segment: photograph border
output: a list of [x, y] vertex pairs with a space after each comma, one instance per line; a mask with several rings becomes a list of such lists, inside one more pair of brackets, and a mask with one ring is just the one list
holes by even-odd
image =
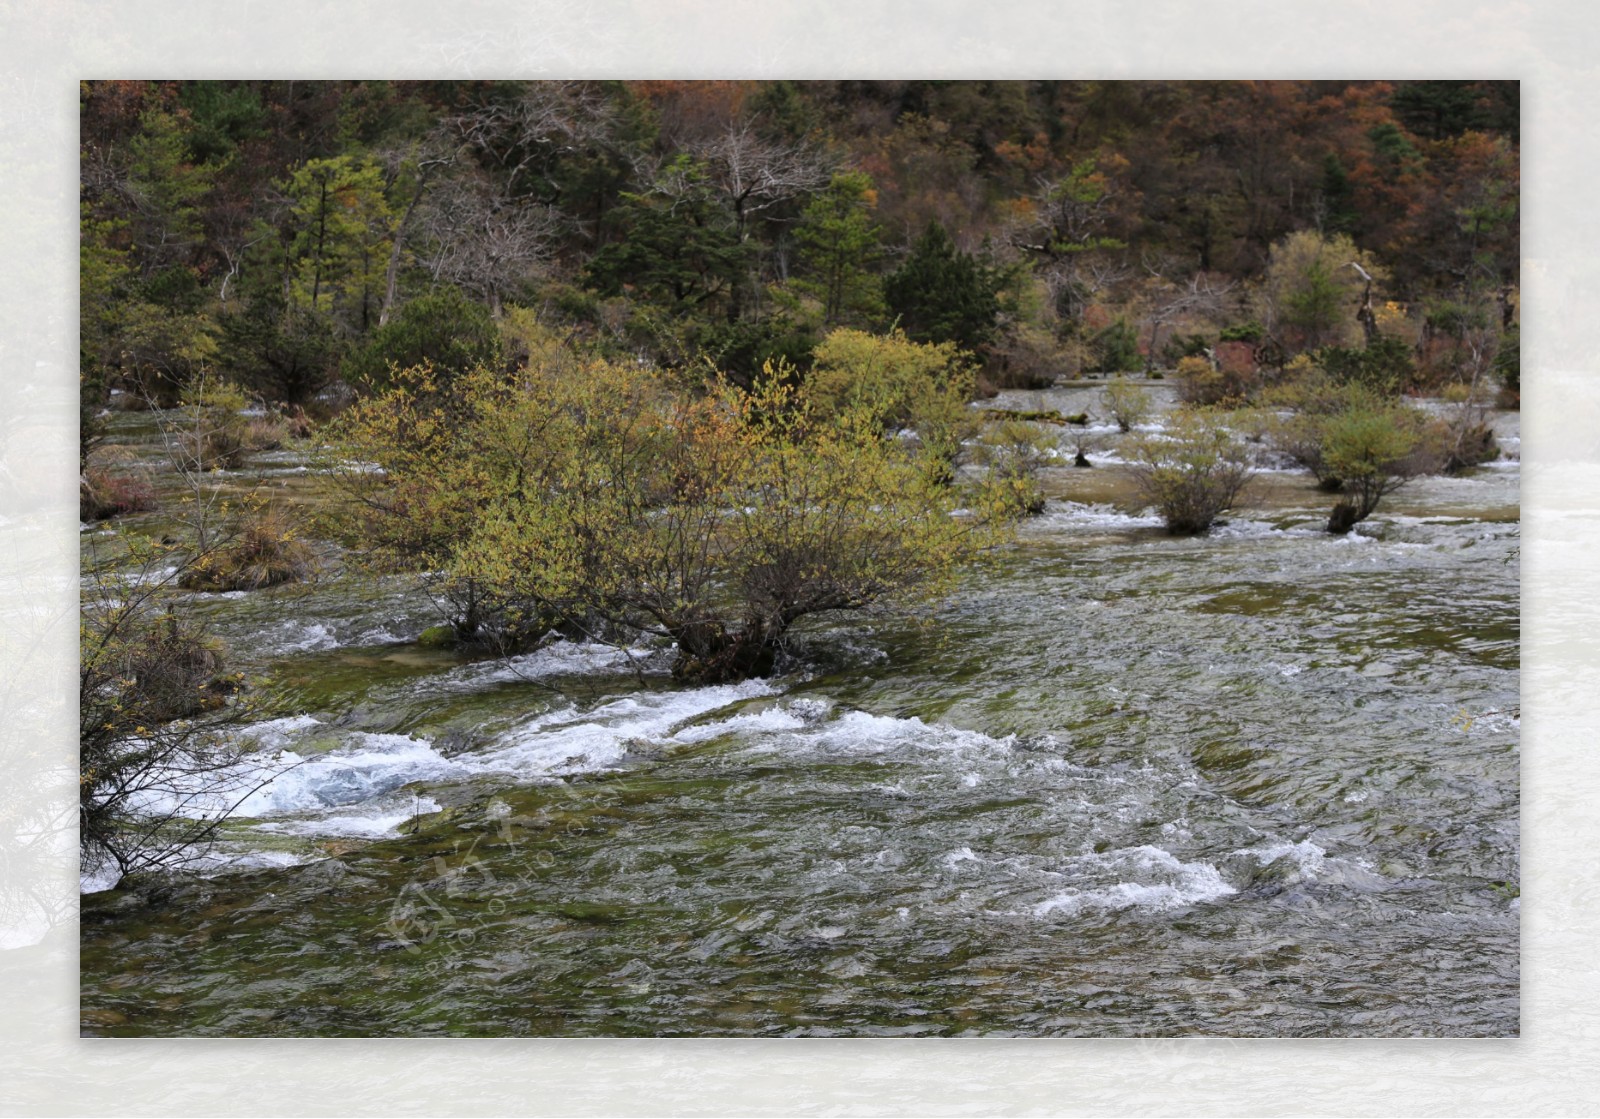
[[[0, 139], [9, 268], [1, 278], [0, 475], [0, 666], [4, 667], [0, 810], [0, 987], [12, 995], [0, 1019], [0, 1114], [1195, 1114], [1579, 1114], [1594, 1107], [1600, 986], [1590, 942], [1600, 919], [1598, 722], [1590, 700], [1599, 653], [1600, 385], [1585, 313], [1600, 293], [1600, 218], [1588, 201], [1598, 162], [1587, 123], [1597, 118], [1590, 58], [1600, 18], [1573, 4], [1540, 7], [1358, 1], [1312, 13], [1246, 0], [1195, 8], [1175, 0], [1133, 5], [781, 2], [755, 9], [731, 3], [466, 3], [447, 11], [415, 1], [321, 5], [61, 1], [9, 6]], [[1259, 77], [1515, 77], [1523, 80], [1524, 376], [1523, 1039], [1482, 1041], [996, 1040], [961, 1049], [931, 1041], [478, 1041], [474, 1042], [82, 1040], [77, 1037], [76, 863], [70, 777], [77, 531], [69, 507], [75, 407], [77, 80], [82, 78], [291, 76], [742, 77], [1226, 78], [1254, 69]]]

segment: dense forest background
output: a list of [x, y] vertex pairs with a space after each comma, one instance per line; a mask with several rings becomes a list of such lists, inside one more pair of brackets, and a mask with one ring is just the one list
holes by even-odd
[[1389, 337], [1407, 346], [1406, 378], [1433, 389], [1483, 358], [1483, 339], [1514, 353], [1518, 273], [1518, 86], [1516, 82], [658, 81], [626, 82], [95, 81], [81, 84], [81, 346], [85, 448], [110, 392], [170, 404], [202, 369], [216, 370], [268, 404], [334, 407], [399, 364], [507, 361], [552, 338], [667, 369], [715, 366], [746, 384], [777, 358], [804, 372], [816, 343], [837, 326], [904, 330], [913, 341], [954, 341], [981, 359], [983, 386], [1033, 385], [1085, 371], [1154, 370], [1233, 344], [1252, 365], [1280, 366], [1301, 352]]

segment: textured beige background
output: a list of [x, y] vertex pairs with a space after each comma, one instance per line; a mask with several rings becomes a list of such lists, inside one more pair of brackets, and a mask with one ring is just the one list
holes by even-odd
[[[0, 0], [0, 595], [0, 1114], [250, 1114], [1591, 1115], [1600, 1110], [1596, 842], [1600, 773], [1594, 679], [1600, 659], [1600, 381], [1594, 374], [1600, 329], [1594, 66], [1600, 16], [1585, 4], [1357, 1], [1306, 6], [1282, 0], [1126, 0], [1122, 3], [767, 0], [766, 4], [680, 0], [393, 0], [332, 3], [301, 0]], [[1524, 1039], [1513, 1042], [364, 1042], [87, 1042], [76, 1039], [75, 879], [71, 722], [77, 539], [72, 513], [74, 413], [76, 78], [374, 76], [1521, 77], [1525, 84], [1525, 723]]]

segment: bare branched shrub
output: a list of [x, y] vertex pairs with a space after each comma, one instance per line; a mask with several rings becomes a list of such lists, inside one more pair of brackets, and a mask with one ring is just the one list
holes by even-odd
[[241, 698], [242, 676], [226, 671], [226, 650], [168, 596], [183, 566], [166, 568], [167, 553], [153, 550], [138, 567], [98, 575], [84, 603], [80, 623], [80, 750], [79, 805], [80, 853], [84, 871], [121, 876], [138, 871], [179, 866], [204, 858], [220, 824], [249, 794], [273, 778], [281, 766], [241, 766], [243, 751], [235, 729], [255, 709]]

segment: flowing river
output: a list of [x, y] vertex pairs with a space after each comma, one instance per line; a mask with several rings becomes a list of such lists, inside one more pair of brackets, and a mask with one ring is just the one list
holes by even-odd
[[[1051, 469], [1048, 506], [1013, 547], [925, 617], [856, 619], [806, 631], [785, 674], [729, 687], [676, 686], [661, 650], [559, 644], [515, 659], [470, 661], [409, 643], [435, 616], [410, 583], [331, 575], [307, 590], [195, 597], [242, 667], [272, 677], [282, 710], [243, 730], [262, 765], [299, 762], [242, 804], [207, 872], [109, 890], [86, 883], [81, 961], [85, 1032], [114, 1035], [585, 1035], [1510, 1036], [1518, 1031], [1518, 463], [1412, 483], [1344, 539], [1320, 532], [1330, 501], [1297, 473], [1263, 474], [1254, 504], [1204, 538], [1169, 539], [1155, 517], [1116, 511], [1113, 438], [1105, 436], [1093, 470]], [[1064, 390], [1000, 402], [1072, 410], [1084, 395]], [[1517, 415], [1496, 415], [1502, 446], [1517, 451]], [[265, 471], [304, 477], [291, 453]]]

